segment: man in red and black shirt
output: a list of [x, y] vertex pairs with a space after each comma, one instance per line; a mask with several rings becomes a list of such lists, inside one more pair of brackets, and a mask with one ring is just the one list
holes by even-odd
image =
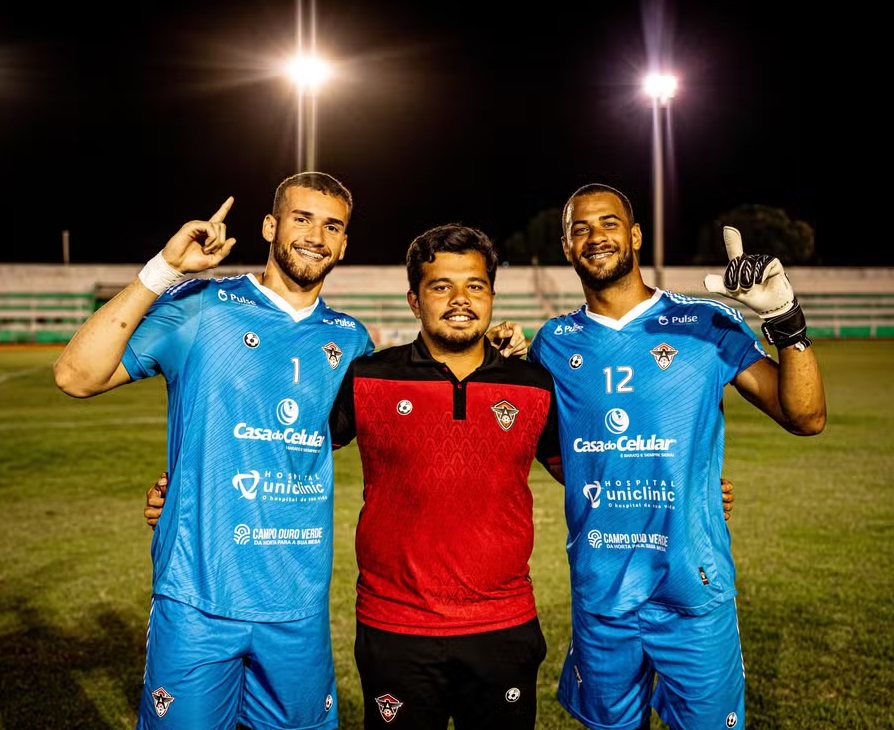
[[537, 673], [547, 651], [537, 616], [529, 568], [533, 544], [533, 498], [527, 481], [534, 459], [560, 470], [556, 409], [552, 380], [546, 369], [518, 358], [504, 358], [485, 337], [491, 318], [498, 257], [488, 236], [476, 229], [451, 223], [418, 235], [408, 250], [409, 304], [422, 326], [417, 340], [354, 361], [343, 382], [329, 421], [334, 448], [357, 440], [362, 462], [365, 495], [355, 538], [358, 569], [356, 659], [364, 695], [366, 729], [396, 725], [417, 730], [446, 730], [451, 716], [457, 730], [481, 729], [526, 730], [535, 726]]
[[[456, 730], [530, 730], [535, 727], [537, 673], [547, 651], [536, 610], [528, 563], [533, 547], [532, 495], [528, 486], [529, 471], [536, 457], [560, 482], [562, 477], [553, 381], [545, 368], [516, 357], [504, 358], [499, 352], [519, 352], [515, 337], [499, 351], [489, 341], [516, 332], [518, 326], [500, 325], [487, 332], [492, 312], [497, 256], [488, 237], [476, 229], [454, 224], [428, 230], [413, 241], [407, 255], [410, 306], [422, 324], [416, 341], [355, 360], [344, 380], [329, 420], [332, 440], [336, 449], [357, 438], [362, 461], [365, 500], [357, 527], [356, 548], [359, 571], [355, 655], [363, 689], [365, 729], [445, 730], [452, 716]], [[144, 515], [150, 526], [160, 517], [166, 483], [164, 476], [148, 491]], [[729, 482], [724, 489], [724, 512], [731, 510], [733, 497]]]

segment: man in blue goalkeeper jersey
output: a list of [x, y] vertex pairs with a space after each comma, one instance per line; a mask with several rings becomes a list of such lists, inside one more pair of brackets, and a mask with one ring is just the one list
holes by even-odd
[[[327, 307], [320, 294], [326, 276], [344, 255], [353, 200], [344, 184], [324, 173], [306, 172], [285, 179], [275, 191], [272, 212], [263, 219], [262, 234], [271, 247], [264, 272], [220, 279], [180, 278], [217, 267], [234, 245], [223, 221], [234, 201], [230, 197], [210, 220], [187, 222], [127, 288], [87, 320], [55, 364], [56, 385], [73, 397], [90, 397], [142, 378], [163, 374], [168, 386], [168, 505], [152, 539], [153, 593], [138, 729], [231, 730], [237, 723], [259, 730], [336, 728], [338, 715], [329, 623], [329, 590], [332, 566], [333, 464], [327, 417], [350, 361], [375, 349], [365, 327], [356, 319]], [[525, 346], [522, 327], [500, 324], [486, 332], [508, 355]]]
[[187, 222], [131, 284], [93, 315], [74, 336], [54, 365], [56, 384], [71, 397], [91, 397], [130, 382], [161, 374], [168, 384], [168, 506], [152, 538], [153, 596], [149, 620], [145, 674], [137, 727], [188, 730], [231, 730], [238, 723], [260, 730], [337, 727], [336, 684], [330, 642], [329, 597], [333, 543], [333, 465], [327, 418], [349, 362], [375, 349], [365, 327], [353, 317], [331, 310], [319, 296], [325, 276], [345, 254], [352, 198], [347, 188], [329, 175], [313, 172], [287, 177], [276, 190], [272, 211], [263, 219], [262, 234], [271, 247], [263, 274], [218, 278], [180, 278], [216, 267], [235, 245], [223, 222], [234, 200], [230, 197], [210, 220]]
[[747, 305], [761, 315], [765, 338], [777, 349], [778, 361], [770, 358], [737, 309], [716, 300], [695, 298], [647, 287], [637, 263], [643, 237], [626, 195], [608, 186], [591, 183], [575, 191], [563, 209], [563, 250], [582, 281], [585, 303], [579, 310], [548, 320], [532, 341], [528, 358], [547, 367], [556, 380], [563, 473], [553, 475], [564, 480], [572, 595], [572, 636], [557, 694], [564, 709], [590, 729], [630, 730], [649, 727], [652, 706], [673, 730], [710, 730], [745, 727], [744, 670], [737, 622], [735, 570], [718, 490], [724, 452], [723, 392], [728, 384], [793, 435], [815, 435], [825, 429], [826, 411], [822, 377], [807, 334], [804, 315], [778, 258], [744, 253], [738, 230], [724, 229], [729, 262], [723, 276], [709, 275], [704, 282], [708, 290]]

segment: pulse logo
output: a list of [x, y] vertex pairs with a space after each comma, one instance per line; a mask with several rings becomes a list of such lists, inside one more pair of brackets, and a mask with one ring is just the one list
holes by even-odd
[[221, 289], [218, 289], [217, 296], [220, 301], [225, 302], [233, 301], [234, 302], [250, 306], [258, 306], [256, 301], [233, 293], [229, 293]]

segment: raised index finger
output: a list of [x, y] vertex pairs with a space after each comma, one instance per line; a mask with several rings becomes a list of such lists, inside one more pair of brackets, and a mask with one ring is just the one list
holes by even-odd
[[723, 236], [728, 258], [731, 261], [743, 254], [743, 247], [741, 235], [738, 229], [730, 226], [723, 226]]
[[229, 196], [216, 212], [216, 213], [211, 216], [210, 222], [222, 222], [232, 206], [234, 200], [234, 196]]

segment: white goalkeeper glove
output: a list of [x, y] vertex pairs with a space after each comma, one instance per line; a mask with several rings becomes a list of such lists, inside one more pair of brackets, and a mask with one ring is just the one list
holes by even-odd
[[765, 254], [744, 254], [741, 235], [737, 228], [723, 226], [724, 242], [729, 260], [723, 276], [711, 274], [705, 277], [704, 284], [708, 291], [726, 296], [747, 305], [759, 315], [763, 321], [762, 330], [768, 342], [780, 349], [792, 345], [803, 351], [812, 343], [806, 336], [806, 322], [800, 305], [779, 259]]

